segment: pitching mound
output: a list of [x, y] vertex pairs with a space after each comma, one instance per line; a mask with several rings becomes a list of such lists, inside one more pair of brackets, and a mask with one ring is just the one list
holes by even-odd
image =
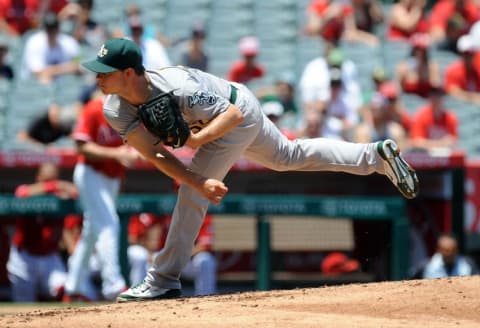
[[264, 292], [255, 292], [150, 302], [45, 308], [6, 308], [0, 308], [0, 327], [6, 328], [23, 327], [63, 327], [74, 328], [103, 327], [110, 328], [133, 327], [137, 328], [150, 327], [251, 327], [259, 328], [272, 327], [423, 327], [480, 327], [480, 277], [470, 277], [361, 284], [305, 289]]

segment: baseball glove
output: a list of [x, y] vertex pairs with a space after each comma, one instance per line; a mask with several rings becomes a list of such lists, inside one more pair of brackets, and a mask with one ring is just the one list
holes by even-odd
[[181, 114], [180, 109], [177, 103], [174, 99], [172, 92], [167, 93], [163, 93], [143, 104], [139, 106], [138, 113], [140, 120], [148, 131], [159, 138], [159, 142], [162, 142], [166, 145], [176, 148], [182, 147], [190, 135], [190, 130], [187, 124], [184, 120]]

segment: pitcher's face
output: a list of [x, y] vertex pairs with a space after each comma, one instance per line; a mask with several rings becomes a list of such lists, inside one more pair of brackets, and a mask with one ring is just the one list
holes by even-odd
[[123, 88], [125, 84], [125, 75], [124, 77], [125, 70], [119, 70], [109, 73], [97, 73], [96, 79], [99, 87], [104, 94], [116, 94], [120, 92]]

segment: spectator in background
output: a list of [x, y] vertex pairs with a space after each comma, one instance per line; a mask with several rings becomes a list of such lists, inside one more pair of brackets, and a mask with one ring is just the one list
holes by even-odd
[[278, 101], [274, 99], [270, 99], [263, 102], [261, 107], [263, 112], [281, 131], [289, 140], [295, 140], [296, 136], [295, 132], [281, 126], [281, 121], [284, 114], [284, 108], [282, 104]]
[[363, 93], [362, 100], [362, 104], [366, 104], [370, 102], [375, 94], [380, 91], [379, 90], [380, 86], [385, 82], [389, 81], [390, 79], [389, 75], [386, 71], [382, 66], [377, 66], [372, 70], [371, 77], [371, 88], [370, 88], [364, 92]]
[[157, 40], [153, 38], [143, 38], [143, 24], [140, 16], [131, 16], [129, 19], [129, 23], [131, 39], [139, 46], [142, 51], [143, 59], [143, 64], [145, 68], [150, 69], [156, 69], [168, 66], [171, 66], [171, 62], [165, 49], [163, 45]]
[[[16, 302], [33, 302], [41, 300], [61, 300], [66, 274], [65, 267], [60, 256], [59, 245], [62, 235], [63, 222], [61, 218], [39, 214], [34, 216], [17, 218], [15, 232], [13, 236], [7, 267], [9, 279], [12, 287], [12, 300]], [[58, 167], [52, 163], [43, 163], [38, 169], [35, 183], [19, 185], [15, 191], [15, 196], [19, 198], [27, 198], [42, 195], [51, 194], [63, 199], [69, 199], [77, 197], [77, 189], [71, 182], [60, 180]]]
[[390, 40], [408, 40], [413, 34], [420, 33], [429, 33], [429, 22], [426, 9], [426, 0], [400, 0], [393, 4], [390, 11], [388, 28], [387, 33], [387, 38]]
[[468, 34], [461, 37], [458, 42], [458, 50], [461, 56], [461, 58], [448, 65], [445, 71], [444, 82], [444, 88], [447, 94], [459, 100], [476, 104], [480, 104], [480, 56], [478, 52], [478, 45], [475, 44], [475, 39], [470, 35]]
[[256, 37], [252, 36], [247, 36], [240, 39], [239, 44], [239, 49], [243, 58], [234, 62], [231, 67], [227, 75], [227, 79], [234, 82], [243, 83], [247, 83], [254, 79], [263, 77], [265, 73], [264, 67], [257, 62], [257, 56], [260, 50], [260, 45], [259, 41]]
[[445, 108], [442, 101], [444, 94], [444, 90], [440, 87], [435, 87], [430, 90], [429, 95], [429, 102], [424, 106], [418, 109], [412, 121], [412, 125], [410, 133], [410, 138], [412, 147], [425, 150], [431, 150], [435, 148], [451, 148], [455, 146], [458, 140], [458, 122], [454, 112]]
[[326, 107], [331, 97], [330, 78], [330, 69], [336, 68], [341, 70], [342, 90], [343, 88], [342, 96], [346, 104], [352, 108], [360, 108], [362, 102], [360, 86], [357, 74], [357, 68], [353, 61], [344, 58], [343, 52], [336, 47], [326, 51], [326, 58], [322, 56], [316, 58], [309, 62], [305, 67], [302, 74], [299, 85], [302, 105], [305, 112], [310, 110], [322, 112]]
[[339, 44], [341, 38], [345, 28], [345, 21], [352, 13], [352, 9], [346, 2], [337, 2], [326, 0], [311, 0], [307, 7], [306, 18], [306, 24], [304, 30], [305, 34], [312, 36], [319, 36], [324, 40], [336, 46]]
[[[149, 213], [141, 213], [130, 218], [128, 229], [128, 236], [130, 245], [128, 248], [128, 258], [131, 269], [130, 274], [130, 281], [133, 286], [142, 282], [147, 273], [147, 269], [151, 266], [152, 254], [162, 249], [168, 236], [167, 235], [170, 223], [171, 217], [167, 216], [160, 217]], [[192, 256], [190, 261], [182, 271], [181, 277], [194, 280], [195, 295], [211, 295], [216, 294], [217, 276], [217, 261], [212, 253], [213, 237], [212, 216], [206, 215], [192, 251]]]
[[96, 83], [83, 86], [77, 100], [69, 104], [61, 105], [54, 103], [50, 104], [46, 112], [34, 117], [26, 129], [22, 129], [18, 132], [16, 137], [19, 141], [28, 143], [41, 148], [53, 146], [58, 141], [65, 137], [70, 137], [73, 128], [83, 108], [91, 99], [101, 97], [101, 92]]
[[203, 48], [204, 42], [206, 36], [204, 27], [198, 24], [193, 26], [191, 33], [190, 39], [188, 40], [187, 47], [181, 54], [179, 64], [183, 66], [195, 68], [204, 71], [208, 72], [208, 63], [209, 59]]
[[6, 58], [9, 50], [9, 46], [7, 41], [2, 38], [0, 40], [0, 79], [12, 80], [14, 77], [14, 72], [12, 67], [6, 62]]
[[301, 126], [297, 132], [297, 138], [317, 138], [321, 137], [325, 138], [341, 140], [342, 130], [342, 126], [341, 121], [334, 117], [328, 117], [326, 113], [326, 108], [321, 111], [306, 111], [303, 120], [303, 126]]
[[361, 42], [371, 46], [378, 46], [379, 40], [375, 32], [375, 27], [384, 22], [384, 15], [380, 4], [375, 0], [352, 0], [351, 3], [353, 13], [345, 18], [345, 28], [343, 35], [344, 40]]
[[71, 111], [76, 111], [75, 105], [69, 106], [62, 106], [52, 103], [46, 112], [36, 117], [31, 121], [26, 129], [21, 129], [17, 134], [17, 140], [37, 146], [42, 148], [50, 146], [61, 138], [69, 136], [72, 130], [73, 125], [77, 115], [73, 113], [69, 113], [68, 115], [62, 114], [62, 112]]
[[102, 292], [103, 298], [109, 300], [113, 299], [127, 287], [120, 271], [119, 258], [119, 219], [114, 202], [120, 190], [120, 184], [125, 174], [125, 167], [130, 167], [138, 160], [138, 154], [124, 144], [121, 138], [108, 124], [103, 114], [103, 96], [99, 95], [97, 98], [93, 98], [83, 109], [75, 127], [72, 136], [76, 143], [79, 156], [74, 172], [74, 182], [79, 190], [79, 197], [83, 212], [83, 228], [81, 237], [69, 261], [68, 275], [65, 285], [65, 293], [70, 298], [81, 297], [81, 289], [90, 275], [89, 259], [96, 248], [99, 261], [102, 281]]
[[386, 137], [393, 139], [404, 149], [408, 149], [408, 131], [410, 127], [410, 119], [408, 114], [402, 105], [398, 97], [398, 90], [394, 82], [390, 81], [383, 83], [380, 87], [379, 91], [375, 94], [370, 102], [361, 109], [361, 114], [363, 118], [362, 123], [355, 128], [353, 138], [355, 142], [366, 143], [381, 140]]
[[48, 1], [34, 0], [24, 0], [20, 1], [14, 0], [0, 0], [0, 32], [16, 37], [22, 36], [24, 34], [29, 31], [37, 28], [40, 24], [45, 13], [50, 12], [59, 13], [68, 2], [67, 0], [52, 0]]
[[410, 54], [408, 58], [398, 63], [396, 67], [396, 76], [404, 93], [410, 93], [427, 98], [432, 87], [440, 85], [441, 81], [440, 69], [436, 60], [430, 57], [429, 52], [430, 41], [427, 34], [415, 34], [410, 38], [411, 50]]
[[456, 239], [453, 235], [447, 234], [442, 234], [437, 241], [437, 251], [431, 258], [424, 268], [423, 273], [423, 279], [429, 279], [456, 276], [466, 276], [473, 275], [478, 273], [476, 266], [472, 260], [462, 255], [458, 254], [458, 244]]
[[287, 71], [283, 72], [276, 77], [274, 85], [258, 89], [256, 94], [259, 99], [264, 102], [269, 101], [277, 101], [281, 103], [283, 107], [285, 113], [291, 113], [295, 114], [299, 113], [298, 107], [296, 103], [295, 94], [295, 78], [293, 73]]
[[106, 31], [104, 27], [93, 19], [92, 12], [94, 5], [94, 0], [78, 0], [73, 2], [69, 2], [59, 13], [59, 18], [62, 27], [62, 31], [70, 34], [77, 40], [79, 44], [87, 46], [97, 50], [106, 39]]
[[278, 121], [278, 126], [282, 129], [290, 130], [296, 128], [297, 122], [300, 112], [297, 105], [295, 81], [295, 77], [292, 72], [285, 71], [278, 75], [273, 86], [268, 86], [258, 89], [256, 93], [257, 98], [263, 103], [270, 102], [277, 102], [281, 104], [282, 108], [282, 115]]
[[446, 33], [448, 22], [452, 18], [457, 20], [458, 23], [461, 23], [461, 34], [467, 33], [473, 24], [480, 19], [480, 9], [477, 3], [471, 0], [442, 0], [435, 3], [432, 8], [430, 16], [430, 34], [434, 42], [440, 42], [445, 40], [447, 33]]
[[464, 20], [460, 15], [455, 15], [448, 18], [446, 25], [445, 32], [445, 38], [442, 40], [436, 42], [436, 46], [439, 50], [446, 51], [456, 54], [459, 54], [457, 47], [457, 43], [460, 37], [465, 34], [465, 27], [466, 25]]
[[380, 86], [385, 82], [389, 80], [389, 76], [383, 67], [376, 67], [372, 72], [372, 77], [371, 75], [373, 86], [375, 91], [379, 91]]
[[0, 33], [16, 37], [23, 35], [26, 32], [37, 27], [38, 26], [37, 5], [37, 1], [26, 1], [4, 0], [0, 0]]
[[391, 81], [387, 81], [382, 84], [379, 89], [379, 94], [387, 101], [384, 103], [387, 110], [389, 118], [394, 121], [401, 125], [406, 132], [410, 131], [411, 125], [411, 117], [409, 113], [404, 106], [403, 102], [401, 101], [399, 88], [395, 82]]
[[[118, 38], [125, 37], [131, 37], [131, 31], [128, 23], [131, 17], [140, 17], [140, 20], [142, 20], [142, 8], [132, 2], [125, 7], [124, 12], [124, 20], [125, 24], [121, 27], [114, 29], [112, 33], [112, 37]], [[170, 40], [158, 30], [154, 24], [147, 24], [143, 24], [142, 39], [155, 39], [159, 41], [164, 47], [168, 47], [172, 45], [172, 41]]]
[[81, 72], [79, 64], [80, 54], [80, 48], [78, 42], [71, 36], [60, 32], [58, 18], [55, 13], [50, 12], [46, 14], [43, 20], [43, 29], [36, 32], [29, 36], [26, 41], [23, 53], [23, 59], [21, 75], [22, 79], [29, 79], [33, 77], [44, 83], [50, 83], [58, 77], [67, 74], [77, 74]]
[[339, 133], [336, 137], [336, 139], [351, 140], [350, 132], [358, 123], [358, 107], [351, 106], [346, 97], [345, 90], [342, 86], [343, 85], [342, 78], [342, 71], [338, 68], [333, 68], [329, 70], [330, 78], [330, 88], [331, 90], [330, 99], [326, 107], [326, 124], [338, 126], [338, 122], [340, 125]]
[[333, 48], [327, 52], [327, 57], [326, 57], [328, 68], [327, 72], [328, 84], [330, 83], [330, 71], [335, 68], [341, 70], [342, 87], [344, 100], [348, 106], [358, 109], [361, 105], [362, 101], [361, 89], [358, 77], [358, 72], [357, 65], [352, 60], [345, 58], [344, 53], [338, 48]]

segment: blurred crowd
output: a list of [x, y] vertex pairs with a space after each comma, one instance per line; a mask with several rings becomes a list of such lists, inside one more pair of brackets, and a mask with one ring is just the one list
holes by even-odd
[[[479, 104], [480, 76], [480, 22], [480, 2], [475, 0], [400, 0], [388, 6], [375, 0], [359, 0], [343, 1], [311, 0], [305, 8], [305, 22], [298, 32], [299, 36], [311, 38], [322, 44], [323, 52], [304, 65], [301, 73], [289, 71], [269, 72], [267, 63], [261, 62], [262, 43], [256, 35], [246, 35], [238, 40], [238, 59], [234, 60], [222, 76], [230, 80], [251, 85], [263, 105], [265, 113], [291, 138], [325, 137], [364, 142], [393, 138], [405, 149], [428, 150], [435, 148], [452, 148], [458, 144], [458, 119], [454, 109], [444, 105], [444, 96], [453, 97], [463, 102]], [[205, 43], [208, 38], [208, 22], [192, 22], [190, 35], [180, 38], [166, 35], [154, 24], [143, 19], [142, 10], [149, 10], [130, 3], [125, 6], [121, 23], [108, 26], [94, 20], [95, 4], [93, 0], [36, 1], [1, 1], [0, 6], [0, 78], [7, 80], [18, 80], [17, 87], [22, 87], [21, 82], [35, 80], [41, 84], [58, 84], [61, 88], [63, 76], [74, 76], [82, 81], [76, 84], [78, 97], [68, 103], [53, 100], [51, 104], [34, 115], [17, 133], [17, 141], [43, 149], [63, 138], [68, 138], [78, 116], [95, 88], [94, 76], [84, 70], [80, 63], [109, 37], [128, 37], [140, 45], [144, 56], [144, 67], [151, 68], [173, 65], [184, 65], [209, 72], [209, 63], [215, 59], [215, 54], [209, 54]], [[343, 43], [361, 43], [370, 48], [381, 47], [382, 42], [396, 42], [411, 48], [408, 56], [396, 62], [394, 71], [388, 70], [380, 64], [371, 73], [371, 89], [361, 85], [357, 59], [348, 57], [342, 49]], [[21, 39], [24, 45], [14, 67], [8, 63], [9, 40]], [[432, 53], [433, 49], [450, 53], [455, 59], [446, 67], [441, 67]], [[405, 108], [401, 97], [405, 94], [415, 95], [423, 99], [418, 108]]]
[[[259, 57], [262, 51], [261, 39], [254, 35], [246, 35], [238, 40], [238, 59], [233, 61], [223, 77], [236, 82], [252, 85], [265, 113], [290, 139], [322, 137], [359, 142], [371, 142], [390, 138], [396, 140], [402, 149], [424, 151], [456, 148], [459, 140], [459, 123], [455, 109], [445, 106], [444, 97], [452, 97], [464, 102], [480, 105], [480, 0], [398, 0], [388, 7], [375, 0], [311, 0], [305, 9], [305, 23], [297, 33], [321, 42], [323, 52], [305, 64], [300, 74], [289, 71], [271, 73]], [[209, 72], [211, 62], [215, 57], [207, 52], [208, 22], [192, 22], [190, 35], [177, 39], [164, 34], [156, 25], [144, 20], [141, 12], [149, 9], [130, 4], [125, 6], [121, 23], [117, 26], [106, 26], [94, 19], [95, 4], [93, 0], [30, 0], [26, 1], [0, 0], [0, 80], [14, 82], [20, 89], [25, 81], [34, 81], [41, 85], [62, 85], [62, 77], [73, 76], [80, 79], [76, 100], [68, 103], [52, 102], [17, 131], [17, 141], [41, 150], [59, 146], [55, 143], [64, 137], [76, 143], [69, 146], [81, 155], [81, 145], [96, 140], [80, 128], [82, 115], [93, 106], [100, 107], [104, 97], [96, 87], [94, 77], [80, 66], [85, 54], [99, 49], [103, 42], [109, 37], [129, 37], [142, 48], [145, 68], [157, 68], [173, 65], [184, 65]], [[34, 301], [40, 295], [65, 301], [111, 299], [126, 286], [123, 280], [114, 291], [106, 292], [104, 266], [119, 265], [102, 259], [101, 249], [91, 249], [88, 266], [93, 278], [65, 293], [66, 282], [70, 279], [58, 252], [61, 243], [70, 257], [81, 237], [83, 217], [52, 221], [38, 216], [34, 231], [22, 220], [18, 220], [11, 250], [8, 269], [16, 301]], [[140, 213], [130, 220], [128, 257], [132, 271], [128, 280], [135, 282], [144, 275], [152, 253], [161, 248], [160, 237], [168, 227], [168, 219]], [[368, 47], [380, 47], [384, 41], [402, 43], [410, 48], [408, 56], [395, 64], [393, 73], [379, 65], [370, 74], [372, 89], [362, 89], [356, 58], [348, 58], [341, 45], [346, 42], [361, 43]], [[197, 295], [216, 293], [215, 278], [216, 263], [211, 254], [211, 227], [207, 226], [198, 238], [199, 243], [192, 253], [192, 262], [185, 274], [193, 277]], [[19, 186], [17, 197], [49, 193], [65, 198], [77, 198], [78, 184], [59, 180], [57, 168], [48, 166], [40, 168], [35, 184]], [[446, 270], [432, 268], [433, 264], [443, 263], [441, 254], [425, 270], [425, 277], [437, 277], [440, 271], [447, 275], [472, 273], [464, 262], [453, 268], [456, 257], [449, 256]], [[125, 166], [134, 156], [119, 144], [110, 144], [119, 151], [110, 158]], [[442, 67], [431, 54], [433, 49], [450, 53], [456, 59], [447, 67]], [[404, 107], [402, 94], [412, 94], [422, 99], [422, 105], [414, 109]], [[21, 41], [23, 46], [16, 66], [8, 55], [12, 44]], [[439, 250], [457, 248], [450, 235], [439, 238]], [[274, 83], [263, 85], [253, 83], [269, 75]], [[170, 55], [173, 47], [182, 47], [175, 58]], [[47, 261], [47, 266], [38, 264], [43, 260]]]

